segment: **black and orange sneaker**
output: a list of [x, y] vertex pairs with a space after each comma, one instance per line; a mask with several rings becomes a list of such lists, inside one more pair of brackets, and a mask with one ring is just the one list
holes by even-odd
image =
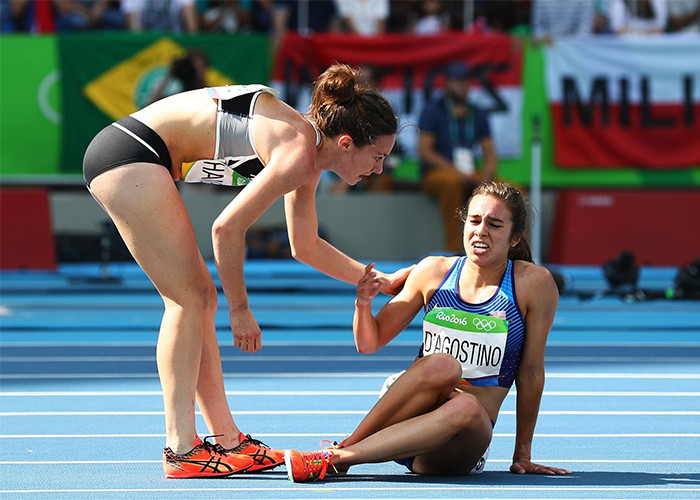
[[274, 468], [280, 465], [284, 462], [284, 451], [272, 449], [259, 440], [254, 439], [249, 435], [240, 433], [240, 444], [233, 448], [225, 450], [228, 453], [248, 456], [254, 461], [253, 466], [246, 470], [248, 472], [255, 472]]
[[250, 456], [227, 453], [222, 446], [208, 441], [209, 436], [202, 441], [198, 436], [192, 450], [184, 454], [177, 455], [168, 447], [164, 448], [163, 461], [163, 466], [166, 478], [191, 478], [224, 477], [243, 472], [255, 465], [255, 461]]
[[329, 448], [311, 452], [300, 452], [288, 449], [284, 453], [285, 462], [289, 479], [294, 482], [318, 481], [324, 478], [327, 472], [329, 465], [334, 468], [330, 461], [334, 454]]

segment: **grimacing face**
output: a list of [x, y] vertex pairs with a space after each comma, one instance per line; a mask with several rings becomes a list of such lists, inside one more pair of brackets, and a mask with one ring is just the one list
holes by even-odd
[[471, 261], [484, 264], [500, 261], [507, 258], [510, 247], [518, 243], [519, 239], [512, 236], [513, 230], [512, 214], [503, 201], [495, 197], [487, 195], [478, 195], [473, 197], [469, 206], [464, 228], [464, 240], [465, 250]]

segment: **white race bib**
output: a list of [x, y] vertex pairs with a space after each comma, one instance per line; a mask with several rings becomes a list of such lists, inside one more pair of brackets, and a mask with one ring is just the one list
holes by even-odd
[[462, 377], [467, 380], [494, 377], [499, 375], [504, 355], [508, 329], [507, 322], [499, 318], [465, 312], [449, 308], [434, 308], [424, 316], [423, 331], [423, 354], [427, 355], [440, 352], [450, 354], [458, 360], [462, 367]]
[[180, 180], [190, 183], [202, 183], [213, 184], [223, 186], [243, 186], [248, 184], [251, 180], [234, 171], [236, 167], [255, 157], [255, 155], [250, 157], [236, 158], [226, 158], [207, 160], [199, 160], [195, 162], [184, 164], [182, 167]]

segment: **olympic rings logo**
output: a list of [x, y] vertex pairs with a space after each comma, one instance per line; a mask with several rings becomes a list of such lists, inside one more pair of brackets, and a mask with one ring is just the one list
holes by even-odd
[[480, 330], [490, 331], [496, 327], [496, 322], [492, 320], [488, 320], [480, 318], [474, 318], [472, 322], [477, 329]]

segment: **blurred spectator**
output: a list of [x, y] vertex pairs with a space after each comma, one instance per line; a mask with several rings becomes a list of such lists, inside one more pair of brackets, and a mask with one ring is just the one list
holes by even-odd
[[0, 0], [0, 30], [3, 32], [28, 32], [33, 31], [33, 27], [34, 7], [33, 0]]
[[285, 25], [287, 29], [304, 33], [321, 33], [331, 31], [338, 31], [338, 11], [334, 0], [309, 0], [305, 2], [300, 2], [297, 0], [276, 0], [275, 7], [278, 12], [285, 16]]
[[700, 0], [673, 0], [668, 3], [668, 29], [672, 32], [696, 32], [700, 31]]
[[252, 0], [202, 0], [197, 4], [200, 15], [199, 23], [201, 31], [233, 33], [239, 31], [248, 29], [250, 23], [252, 4]]
[[364, 36], [371, 36], [385, 33], [389, 14], [389, 0], [336, 0], [336, 4], [339, 12], [341, 23], [341, 29], [347, 32], [357, 34]]
[[610, 24], [613, 33], [618, 34], [656, 34], [665, 32], [668, 17], [668, 6], [666, 0], [610, 0], [608, 5]]
[[271, 0], [253, 0], [250, 11], [250, 24], [253, 30], [259, 32], [267, 32], [272, 33], [275, 25], [274, 19], [275, 13], [278, 9], [274, 8], [276, 3]]
[[409, 31], [417, 35], [430, 35], [448, 31], [450, 28], [450, 16], [445, 6], [445, 2], [440, 0], [423, 0], [418, 2], [412, 14], [409, 18]]
[[95, 30], [123, 30], [126, 25], [126, 17], [121, 9], [119, 0], [53, 0], [56, 32]]
[[[530, 22], [531, 0], [474, 0], [474, 25], [473, 29], [477, 31], [490, 31], [516, 33], [519, 32], [527, 32]], [[466, 20], [467, 27], [471, 20]], [[570, 0], [564, 0], [560, 3], [568, 2]], [[553, 0], [557, 3], [561, 0]]]
[[[418, 145], [422, 171], [422, 189], [437, 199], [441, 210], [446, 237], [445, 250], [451, 253], [462, 252], [462, 225], [457, 216], [457, 211], [465, 203], [474, 187], [481, 182], [493, 180], [496, 174], [497, 160], [487, 115], [484, 111], [470, 103], [468, 95], [470, 70], [464, 63], [457, 62], [448, 66], [445, 73], [444, 96], [427, 103], [421, 114], [419, 121], [420, 135]], [[481, 170], [476, 170], [475, 157], [480, 148], [483, 164]]]
[[548, 41], [561, 36], [590, 35], [593, 31], [594, 9], [594, 0], [568, 0], [564, 2], [548, 0], [533, 0], [531, 14], [531, 34], [534, 39]]
[[608, 0], [594, 0], [593, 32], [597, 34], [611, 34], [612, 30], [610, 24], [609, 4]]
[[209, 67], [209, 60], [207, 55], [204, 51], [197, 49], [191, 49], [182, 57], [177, 58], [172, 61], [167, 73], [160, 82], [152, 94], [149, 100], [149, 104], [167, 96], [186, 91], [202, 88], [206, 86], [206, 74]]
[[126, 16], [127, 28], [133, 31], [156, 31], [185, 32], [193, 33], [199, 31], [198, 17], [194, 0], [121, 0], [122, 9]]

